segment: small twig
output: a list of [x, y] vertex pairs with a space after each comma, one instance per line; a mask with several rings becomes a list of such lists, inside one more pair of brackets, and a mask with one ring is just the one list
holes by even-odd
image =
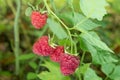
[[82, 55], [81, 62], [82, 65], [84, 60], [85, 54], [87, 52], [84, 51]]

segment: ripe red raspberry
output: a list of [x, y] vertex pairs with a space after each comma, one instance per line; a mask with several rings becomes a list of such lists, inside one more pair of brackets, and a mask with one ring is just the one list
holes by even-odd
[[61, 55], [65, 54], [64, 53], [64, 46], [57, 46], [54, 51], [50, 56], [51, 60], [55, 62], [60, 62], [61, 58]]
[[33, 52], [38, 55], [44, 56], [48, 56], [53, 53], [54, 48], [51, 47], [48, 42], [48, 36], [43, 36], [37, 40], [33, 45]]
[[64, 54], [63, 56], [62, 54], [60, 65], [60, 67], [62, 74], [66, 75], [70, 75], [74, 73], [76, 69], [79, 65], [80, 62], [78, 56], [71, 55], [69, 54]]
[[35, 11], [33, 11], [31, 15], [31, 22], [33, 26], [37, 29], [39, 29], [43, 27], [46, 23], [48, 17], [46, 13], [43, 14], [39, 12]]

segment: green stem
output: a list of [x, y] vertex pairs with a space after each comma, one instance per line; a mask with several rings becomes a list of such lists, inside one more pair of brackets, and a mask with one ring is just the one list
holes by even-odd
[[14, 53], [15, 55], [15, 62], [16, 60], [15, 64], [16, 70], [15, 69], [15, 74], [18, 75], [19, 73], [19, 31], [18, 22], [20, 13], [20, 9], [21, 5], [19, 4], [21, 4], [20, 0], [16, 0], [17, 7], [17, 11], [14, 22], [14, 33], [15, 47]]
[[79, 80], [83, 80], [81, 78], [81, 73], [79, 76]]
[[81, 62], [80, 60], [81, 64], [83, 64], [83, 62], [85, 55], [86, 52], [84, 51], [82, 55]]
[[67, 31], [68, 29], [68, 28], [59, 18], [58, 16], [57, 18], [57, 16], [49, 7], [46, 1], [47, 0], [44, 0], [45, 5], [49, 13], [50, 13], [62, 24], [66, 29]]
[[77, 46], [75, 41], [74, 44], [75, 54], [77, 54]]
[[[82, 55], [81, 62], [80, 60], [80, 65], [84, 64], [83, 63], [83, 62], [85, 55], [86, 52], [84, 51]], [[79, 76], [79, 80], [82, 80], [81, 75], [82, 75], [80, 70], [80, 66], [79, 68], [79, 74], [80, 72]]]
[[79, 66], [79, 76], [78, 74], [79, 80], [82, 80], [81, 74], [82, 76], [81, 71]]
[[59, 17], [57, 17], [57, 16], [49, 7], [46, 0], [44, 0], [44, 3], [49, 13], [50, 13], [63, 25], [67, 31], [69, 36], [69, 38], [71, 42], [71, 53], [73, 50], [72, 51], [73, 47], [72, 41], [73, 42], [71, 35], [71, 32], [70, 32], [68, 27], [61, 21]]

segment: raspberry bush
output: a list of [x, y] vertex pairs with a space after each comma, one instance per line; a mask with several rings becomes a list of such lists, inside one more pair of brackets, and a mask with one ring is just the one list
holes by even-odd
[[[72, 78], [75, 77], [75, 79], [74, 80], [103, 80], [101, 79], [110, 80], [118, 80], [117, 77], [112, 77], [116, 71], [116, 67], [112, 67], [112, 69], [115, 69], [115, 70], [111, 71], [111, 69], [106, 70], [106, 67], [111, 67], [111, 65], [116, 65], [113, 63], [117, 63], [118, 61], [114, 53], [100, 38], [97, 33], [97, 29], [100, 29], [101, 23], [100, 23], [107, 12], [105, 8], [107, 6], [107, 2], [104, 0], [77, 0], [79, 1], [67, 0], [66, 0], [62, 2], [66, 5], [61, 7], [58, 5], [56, 5], [57, 1], [53, 0], [45, 0], [41, 1], [41, 6], [37, 7], [37, 8], [31, 5], [30, 5], [29, 9], [31, 9], [31, 11], [29, 11], [31, 20], [31, 24], [36, 28], [34, 29], [38, 29], [41, 31], [47, 30], [45, 31], [47, 32], [40, 36], [40, 38], [34, 43], [32, 48], [33, 52], [43, 59], [43, 64], [40, 64], [43, 66], [47, 68], [48, 68], [49, 72], [48, 71], [44, 71], [41, 73], [39, 73], [38, 77], [43, 80], [64, 80], [62, 79], [69, 80], [73, 80]], [[75, 5], [77, 5], [73, 3], [79, 3], [79, 9], [78, 7], [76, 11]], [[43, 56], [48, 56], [47, 59]], [[106, 77], [104, 77], [99, 74], [102, 74]], [[56, 70], [58, 74], [55, 74]], [[51, 67], [54, 66], [54, 69]], [[98, 69], [100, 70], [98, 72], [97, 68]], [[56, 77], [60, 77], [61, 78], [56, 78]], [[44, 77], [41, 76], [45, 75], [44, 76]], [[51, 77], [50, 79], [48, 78]]]
[[0, 0], [0, 80], [120, 80], [120, 22], [120, 0]]

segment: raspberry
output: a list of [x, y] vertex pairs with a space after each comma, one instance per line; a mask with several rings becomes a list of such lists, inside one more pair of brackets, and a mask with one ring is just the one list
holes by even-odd
[[37, 40], [33, 45], [33, 52], [38, 55], [44, 56], [48, 56], [53, 53], [54, 48], [51, 47], [48, 42], [48, 36], [43, 36]]
[[64, 47], [62, 46], [57, 46], [54, 51], [50, 56], [51, 60], [53, 60], [55, 62], [60, 62], [61, 58], [61, 55], [64, 54]]
[[33, 26], [37, 29], [40, 29], [41, 28], [46, 24], [47, 18], [48, 17], [46, 13], [43, 14], [36, 11], [33, 11], [31, 15], [31, 22]]
[[76, 69], [79, 65], [80, 62], [78, 56], [71, 55], [69, 54], [64, 54], [63, 56], [62, 54], [60, 65], [60, 67], [62, 74], [68, 76], [66, 75], [70, 75], [74, 73]]

